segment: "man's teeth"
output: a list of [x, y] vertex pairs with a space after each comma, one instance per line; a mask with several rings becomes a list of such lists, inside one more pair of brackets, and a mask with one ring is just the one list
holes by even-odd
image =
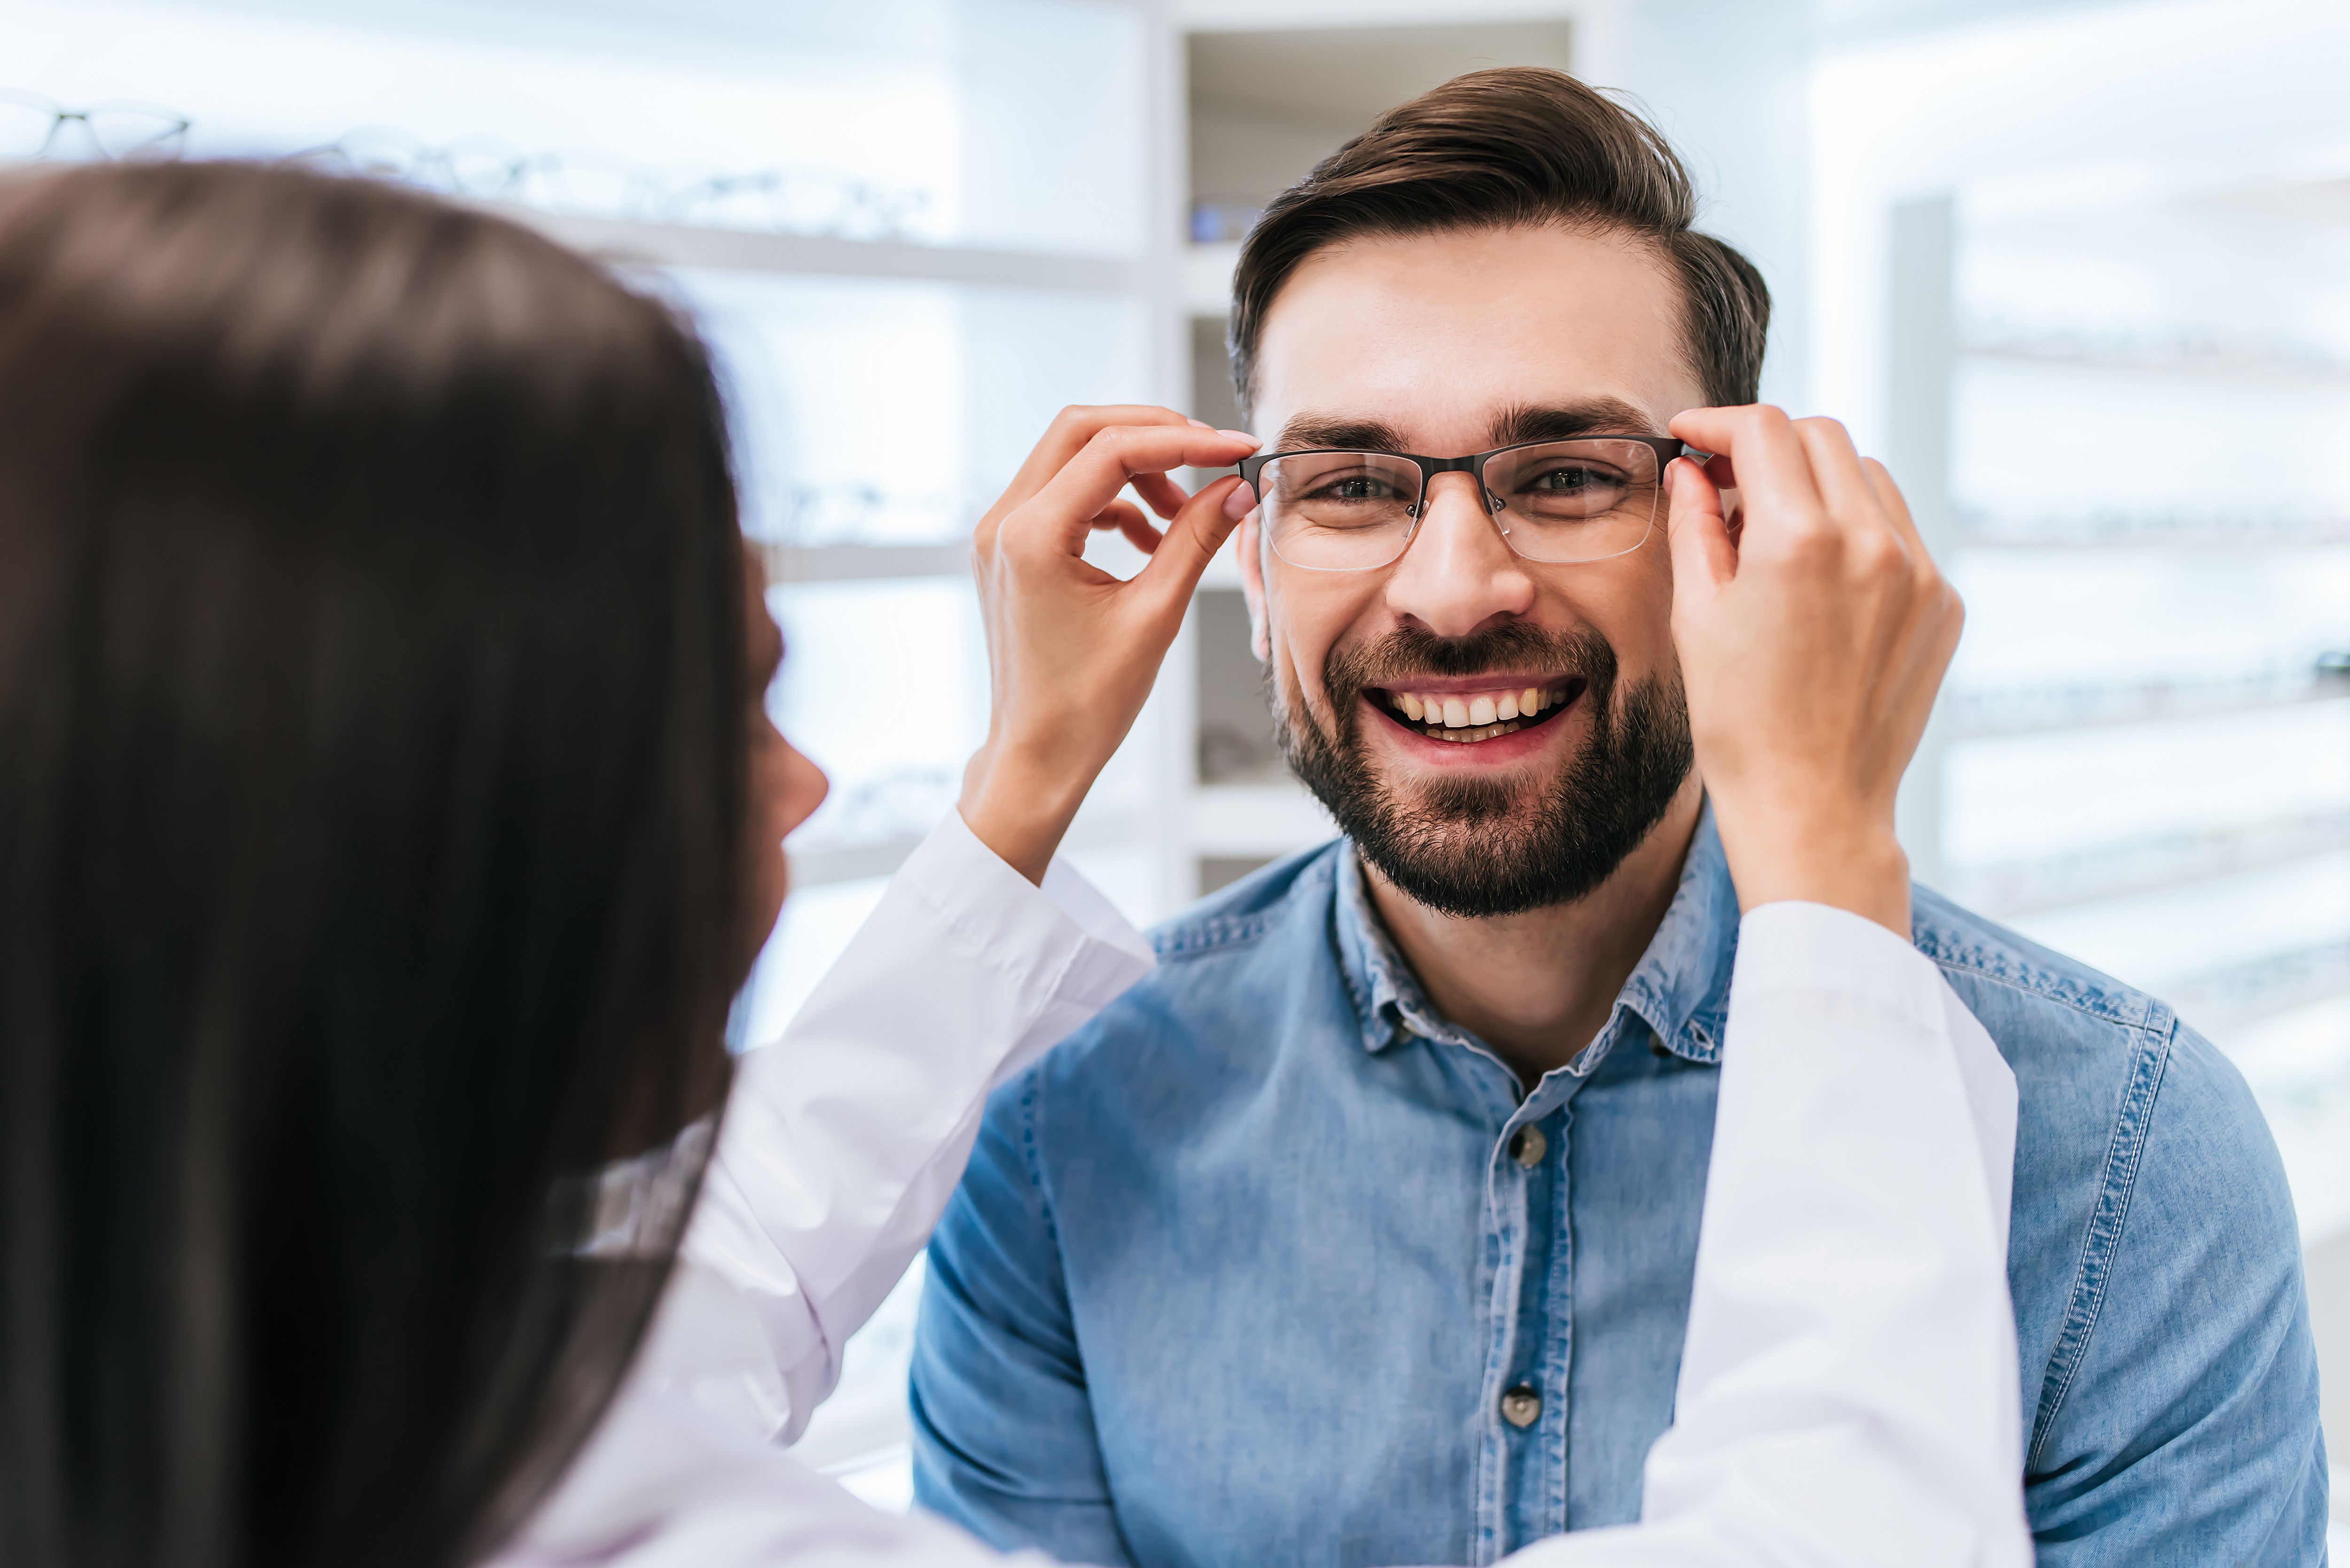
[[1426, 732], [1432, 737], [1459, 742], [1481, 741], [1513, 732], [1522, 726], [1515, 721], [1531, 719], [1564, 701], [1564, 692], [1528, 687], [1523, 690], [1462, 694], [1423, 694], [1403, 691], [1389, 693], [1389, 702], [1408, 719], [1430, 726]]

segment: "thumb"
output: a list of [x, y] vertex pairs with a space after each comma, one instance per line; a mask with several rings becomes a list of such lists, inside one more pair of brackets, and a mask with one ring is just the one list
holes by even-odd
[[1669, 509], [1668, 532], [1677, 602], [1707, 603], [1737, 574], [1738, 556], [1721, 511], [1720, 491], [1698, 465], [1685, 459], [1677, 459], [1668, 467]]
[[1151, 593], [1179, 604], [1186, 603], [1210, 562], [1246, 514], [1236, 516], [1228, 512], [1224, 503], [1244, 486], [1238, 475], [1227, 475], [1205, 486], [1185, 504], [1169, 524], [1155, 551], [1135, 580], [1147, 586]]

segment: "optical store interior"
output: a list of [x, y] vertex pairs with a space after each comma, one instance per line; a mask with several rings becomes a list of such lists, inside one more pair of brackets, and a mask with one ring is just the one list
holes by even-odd
[[[2166, 1001], [2233, 1059], [2265, 1112], [2293, 1186], [2331, 1429], [2350, 1432], [2350, 9], [2327, 0], [0, 0], [0, 160], [289, 155], [476, 202], [589, 251], [685, 305], [718, 354], [746, 504], [789, 651], [770, 697], [779, 725], [831, 775], [829, 800], [789, 842], [795, 891], [732, 1023], [738, 1047], [775, 1039], [908, 853], [949, 806], [988, 719], [988, 670], [966, 539], [1056, 410], [1068, 403], [1168, 402], [1222, 428], [1239, 421], [1223, 348], [1237, 246], [1265, 202], [1394, 105], [1461, 72], [1504, 63], [1560, 67], [1639, 106], [1689, 160], [1704, 201], [1700, 223], [1756, 261], [1776, 300], [1762, 395], [1794, 411], [1833, 414], [1889, 466], [1968, 608], [1965, 637], [1902, 799], [1902, 837], [1918, 877], [1997, 920]], [[1334, 831], [1275, 750], [1235, 565], [1214, 564], [1142, 719], [1077, 820], [1068, 857], [1143, 926]], [[906, 1381], [920, 1265], [859, 1335], [799, 1451], [884, 1507], [909, 1506]], [[1123, 576], [1140, 557], [1107, 535], [1093, 555]]]

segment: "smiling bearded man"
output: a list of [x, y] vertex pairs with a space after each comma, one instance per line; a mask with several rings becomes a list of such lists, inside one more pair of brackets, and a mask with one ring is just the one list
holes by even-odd
[[[1392, 111], [1266, 210], [1236, 268], [1232, 350], [1243, 410], [1270, 444], [1242, 466], [1257, 505], [1237, 536], [1239, 564], [1286, 755], [1347, 836], [1253, 875], [1159, 930], [1159, 970], [992, 1101], [965, 1179], [933, 1241], [912, 1382], [917, 1499], [998, 1544], [1139, 1566], [1486, 1563], [1542, 1536], [1638, 1518], [1644, 1456], [1671, 1420], [1700, 1219], [1739, 903], [1694, 774], [1670, 628], [1669, 430], [1740, 420], [1739, 455], [1787, 451], [1847, 483], [1873, 484], [1839, 430], [1762, 410], [1684, 413], [1754, 401], [1769, 305], [1759, 276], [1724, 244], [1696, 233], [1688, 177], [1661, 138], [1617, 105], [1555, 71], [1475, 72]], [[1913, 935], [2013, 1066], [2021, 1099], [2008, 1255], [2021, 1353], [2025, 1498], [2043, 1564], [2314, 1563], [2324, 1553], [2326, 1471], [2294, 1214], [2264, 1124], [2231, 1066], [2167, 1007], [1917, 889]]]

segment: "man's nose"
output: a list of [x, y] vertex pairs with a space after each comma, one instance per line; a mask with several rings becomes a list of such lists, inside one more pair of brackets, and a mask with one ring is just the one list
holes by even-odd
[[1485, 508], [1483, 489], [1469, 472], [1435, 475], [1423, 498], [1423, 514], [1410, 545], [1392, 570], [1388, 584], [1388, 605], [1397, 614], [1415, 619], [1438, 637], [1463, 637], [1499, 618], [1522, 616], [1531, 609], [1535, 587], [1522, 558], [1510, 549]]

